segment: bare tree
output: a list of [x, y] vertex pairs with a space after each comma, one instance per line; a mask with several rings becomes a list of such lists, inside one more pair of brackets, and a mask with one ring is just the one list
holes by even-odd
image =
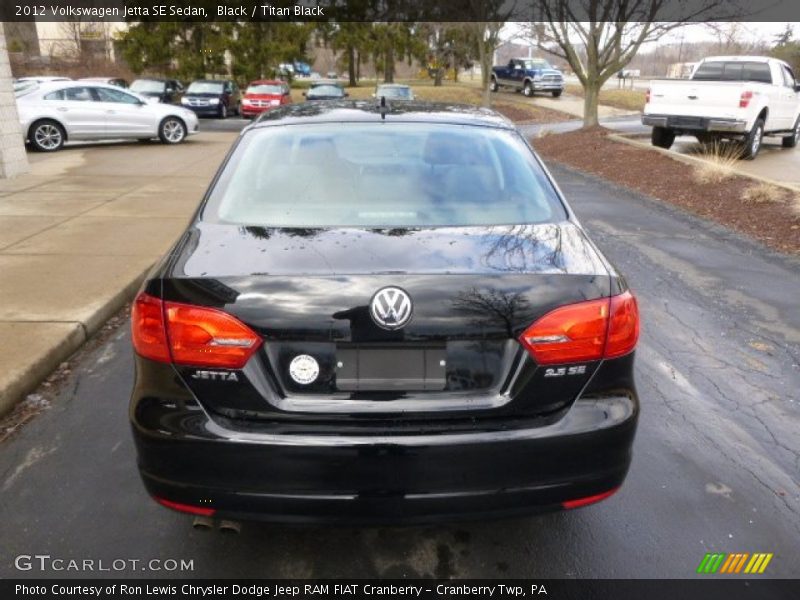
[[720, 9], [724, 4], [731, 11], [730, 3], [725, 0], [710, 0], [696, 4], [684, 4], [678, 13], [668, 0], [560, 0], [536, 0], [541, 22], [531, 23], [530, 33], [539, 48], [546, 50], [567, 61], [575, 73], [584, 89], [584, 127], [598, 124], [598, 96], [604, 83], [628, 64], [643, 44], [657, 40], [667, 32], [691, 22], [724, 18]]

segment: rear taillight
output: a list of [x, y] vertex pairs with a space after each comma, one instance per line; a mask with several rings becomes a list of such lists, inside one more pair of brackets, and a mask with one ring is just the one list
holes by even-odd
[[165, 302], [141, 292], [134, 303], [132, 314], [133, 345], [137, 353], [153, 360], [191, 366], [216, 367], [234, 369], [242, 368], [261, 344], [261, 338], [249, 328], [231, 315], [215, 309], [171, 302]]
[[651, 97], [651, 91], [649, 87], [646, 91], [645, 96], [645, 102], [647, 105], [650, 101]]
[[739, 105], [740, 108], [748, 108], [749, 104], [753, 97], [753, 92], [748, 90], [742, 92], [740, 96]]
[[131, 314], [132, 342], [135, 350], [140, 356], [160, 362], [170, 362], [170, 357], [163, 317], [163, 304], [161, 300], [141, 292], [133, 303]]
[[635, 297], [627, 291], [617, 296], [562, 306], [546, 314], [525, 330], [520, 337], [520, 341], [539, 365], [574, 363], [623, 356], [635, 348], [639, 332], [638, 308]]

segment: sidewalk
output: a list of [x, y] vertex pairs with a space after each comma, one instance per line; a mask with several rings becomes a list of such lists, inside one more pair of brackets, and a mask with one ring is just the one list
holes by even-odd
[[198, 134], [179, 146], [166, 146], [156, 143], [96, 144], [70, 147], [53, 154], [29, 154], [32, 172], [14, 179], [0, 181], [0, 416], [6, 412], [62, 362], [131, 298], [149, 267], [166, 251], [182, 231], [236, 134], [210, 132]]
[[[583, 119], [583, 106], [584, 102], [583, 97], [565, 94], [558, 98], [535, 96], [531, 99], [533, 104], [547, 109], [559, 111], [569, 114], [579, 119]], [[603, 119], [641, 114], [639, 112], [617, 108], [605, 105], [598, 105], [598, 115], [599, 119]]]

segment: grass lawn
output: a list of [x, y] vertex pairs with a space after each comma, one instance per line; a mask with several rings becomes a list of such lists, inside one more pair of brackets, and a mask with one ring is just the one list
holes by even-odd
[[[482, 98], [479, 81], [467, 81], [455, 83], [448, 81], [437, 87], [433, 85], [433, 80], [425, 80], [397, 81], [412, 87], [417, 99], [422, 101], [435, 102], [480, 105]], [[521, 96], [510, 94], [492, 94], [492, 108], [516, 122], [559, 122], [568, 118], [562, 113], [537, 107]], [[354, 87], [344, 86], [350, 98], [358, 100], [371, 100], [377, 84], [373, 81], [362, 81], [361, 85]], [[304, 102], [303, 94], [308, 85], [292, 88], [291, 93], [294, 102]]]
[[[621, 89], [603, 89], [600, 93], [599, 102], [601, 104], [627, 110], [636, 111], [643, 111], [645, 104], [645, 91], [641, 90]], [[584, 95], [582, 86], [573, 84], [565, 86], [567, 93], [583, 97]]]

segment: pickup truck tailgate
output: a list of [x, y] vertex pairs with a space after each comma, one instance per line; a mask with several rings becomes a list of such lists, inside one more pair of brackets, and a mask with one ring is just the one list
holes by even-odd
[[650, 100], [645, 109], [645, 114], [656, 114], [722, 118], [729, 119], [741, 118], [743, 110], [739, 108], [740, 97], [747, 84], [740, 82], [717, 82], [682, 80], [656, 80], [651, 82], [650, 91]]

